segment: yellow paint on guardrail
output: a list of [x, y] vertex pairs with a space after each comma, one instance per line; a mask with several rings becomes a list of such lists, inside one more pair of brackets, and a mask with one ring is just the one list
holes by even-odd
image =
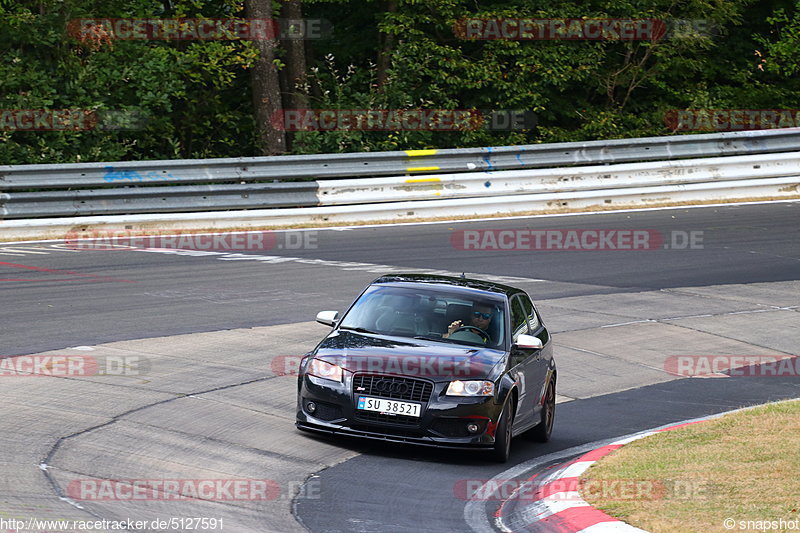
[[442, 180], [440, 178], [436, 177], [432, 177], [432, 178], [410, 179], [405, 180], [405, 183], [409, 184], [412, 183], [439, 182]]
[[429, 167], [407, 167], [406, 171], [409, 172], [429, 171], [433, 171], [440, 170], [440, 167], [436, 166], [431, 166]]
[[[434, 196], [441, 196], [441, 179], [437, 177], [428, 177], [430, 178], [409, 179], [405, 180], [405, 184], [411, 185], [412, 184], [417, 184], [430, 183], [437, 184], [439, 185], [427, 186], [423, 186], [424, 189], [433, 190]], [[409, 190], [413, 190], [410, 187]]]
[[420, 150], [405, 150], [405, 153], [410, 157], [414, 157], [429, 156], [434, 155], [439, 151], [436, 149], [422, 149]]

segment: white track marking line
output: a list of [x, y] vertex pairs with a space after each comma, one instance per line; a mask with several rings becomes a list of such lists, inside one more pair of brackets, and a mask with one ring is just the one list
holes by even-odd
[[34, 254], [49, 255], [49, 252], [45, 251], [36, 251], [28, 249], [17, 247], [12, 247], [7, 246], [0, 248], [0, 255], [9, 255], [22, 256], [30, 254]]
[[[216, 235], [232, 233], [248, 233], [268, 231], [275, 232], [328, 231], [340, 231], [400, 226], [409, 226], [443, 224], [458, 224], [489, 221], [522, 220], [528, 219], [599, 215], [608, 214], [633, 213], [655, 211], [708, 208], [772, 204], [789, 204], [800, 203], [800, 200], [789, 199], [758, 202], [733, 202], [697, 205], [679, 206], [672, 206], [585, 212], [575, 213], [562, 213], [531, 215], [496, 217], [435, 221], [409, 222], [397, 222], [380, 224], [335, 226], [312, 228], [293, 228], [266, 230], [256, 230], [231, 232], [199, 233], [205, 235]], [[0, 244], [17, 244], [62, 243], [64, 239], [50, 239], [42, 240], [0, 242]], [[3, 227], [0, 223], [0, 231]]]
[[[135, 248], [131, 251], [140, 252], [199, 257], [213, 257], [219, 260], [228, 261], [258, 261], [264, 263], [285, 263], [289, 262], [317, 266], [329, 266], [345, 271], [362, 271], [386, 275], [397, 273], [409, 273], [439, 275], [459, 277], [462, 272], [434, 269], [429, 269], [379, 264], [293, 257], [266, 255], [252, 255], [248, 254], [192, 250]], [[520, 283], [545, 282], [549, 280], [477, 273], [464, 273], [468, 277], [472, 277], [486, 281], [502, 283]]]

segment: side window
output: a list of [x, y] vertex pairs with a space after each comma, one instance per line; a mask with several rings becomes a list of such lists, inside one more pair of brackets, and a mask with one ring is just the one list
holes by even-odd
[[532, 303], [527, 295], [520, 295], [519, 298], [521, 300], [524, 311], [526, 315], [532, 332], [536, 332], [540, 327], [541, 325], [535, 311]]
[[511, 301], [511, 315], [512, 337], [514, 343], [520, 334], [529, 334], [527, 319], [519, 297], [514, 297]]
[[544, 328], [536, 313], [532, 303], [526, 295], [520, 295], [523, 307], [525, 310], [531, 330], [532, 334], [536, 336], [541, 340], [543, 344], [548, 344], [550, 337], [548, 330]]

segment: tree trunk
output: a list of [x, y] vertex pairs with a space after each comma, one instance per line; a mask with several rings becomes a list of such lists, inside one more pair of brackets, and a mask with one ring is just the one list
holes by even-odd
[[[281, 40], [282, 47], [286, 52], [286, 68], [281, 80], [283, 89], [283, 100], [284, 106], [290, 109], [304, 109], [308, 108], [307, 83], [307, 72], [304, 34], [306, 30], [303, 21], [301, 0], [284, 0], [281, 6], [281, 13], [287, 37]], [[291, 149], [294, 138], [293, 132], [287, 132], [286, 139], [287, 149]]]
[[[304, 40], [300, 38], [287, 38], [282, 41], [282, 45], [286, 53], [287, 77], [288, 85], [286, 89], [289, 94], [290, 107], [298, 109], [307, 107], [308, 103], [307, 92], [307, 72], [304, 45]], [[302, 24], [302, 9], [300, 0], [285, 0], [281, 9], [281, 18], [290, 21], [298, 21], [297, 24]], [[301, 25], [298, 34], [302, 35], [305, 30]], [[289, 31], [289, 35], [295, 32]]]
[[[273, 126], [272, 120], [273, 116], [278, 116], [282, 110], [279, 76], [278, 71], [274, 64], [277, 36], [273, 38], [253, 41], [260, 53], [251, 72], [251, 83], [254, 113], [258, 135], [258, 149], [261, 155], [274, 155], [284, 153], [286, 149], [285, 133]], [[249, 19], [272, 20], [272, 0], [245, 0], [246, 14]]]
[[[391, 62], [391, 56], [394, 46], [394, 34], [381, 33], [381, 39], [382, 45], [377, 58], [377, 85], [379, 90], [383, 88], [387, 80], [388, 72]], [[396, 13], [398, 6], [397, 0], [389, 0], [387, 4], [387, 13]]]

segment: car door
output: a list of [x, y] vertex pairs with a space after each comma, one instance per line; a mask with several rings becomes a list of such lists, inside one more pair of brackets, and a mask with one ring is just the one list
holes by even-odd
[[516, 347], [517, 338], [522, 334], [529, 335], [530, 330], [526, 313], [519, 295], [514, 295], [510, 301], [512, 346], [510, 356], [510, 373], [517, 383], [519, 395], [516, 415], [514, 421], [514, 429], [529, 427], [534, 421], [534, 411], [538, 393], [538, 383], [536, 379], [536, 366], [535, 353], [540, 350], [521, 349]]
[[538, 422], [540, 416], [541, 402], [545, 391], [549, 368], [552, 357], [552, 346], [550, 342], [549, 333], [539, 317], [530, 298], [525, 294], [519, 294], [518, 298], [526, 316], [531, 335], [540, 339], [544, 348], [530, 351], [530, 357], [525, 367], [529, 388], [529, 393], [531, 397], [530, 412], [534, 415], [534, 420]]

